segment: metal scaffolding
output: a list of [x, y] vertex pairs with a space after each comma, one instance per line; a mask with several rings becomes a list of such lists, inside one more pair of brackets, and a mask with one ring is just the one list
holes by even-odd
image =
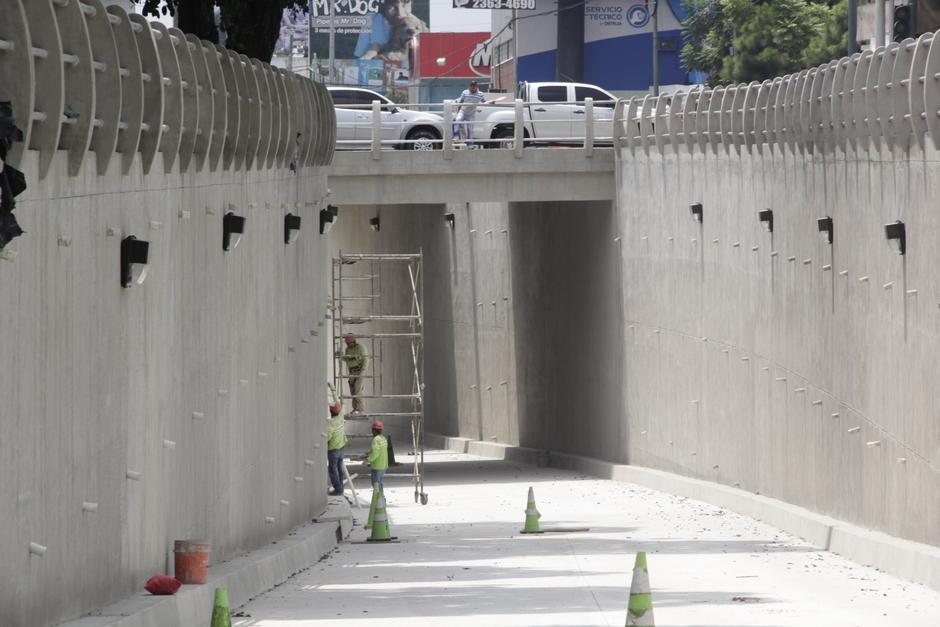
[[[424, 490], [424, 419], [423, 256], [421, 252], [414, 254], [353, 254], [340, 252], [332, 261], [332, 322], [334, 357], [334, 386], [341, 400], [352, 399], [351, 391], [343, 383], [357, 376], [364, 382], [358, 398], [380, 406], [378, 412], [367, 406], [365, 412], [347, 415], [348, 420], [371, 420], [375, 418], [410, 421], [414, 456], [412, 473], [386, 473], [386, 476], [412, 477], [415, 488], [415, 501], [426, 505], [428, 498]], [[358, 340], [365, 344], [372, 364], [363, 374], [352, 375], [346, 370], [343, 355], [345, 350], [344, 335], [353, 332]], [[387, 344], [404, 345], [406, 356], [401, 366], [411, 371], [404, 375], [397, 369], [396, 352], [386, 353]], [[383, 289], [383, 280], [395, 286], [403, 282], [409, 287], [404, 291], [386, 293]], [[410, 307], [410, 314], [399, 313], [406, 307]], [[401, 301], [405, 298], [409, 301], [407, 305]]]

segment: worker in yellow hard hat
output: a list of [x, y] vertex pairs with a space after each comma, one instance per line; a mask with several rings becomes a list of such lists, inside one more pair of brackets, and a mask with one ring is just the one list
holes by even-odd
[[363, 390], [363, 376], [370, 363], [368, 352], [364, 346], [358, 343], [356, 336], [352, 333], [345, 333], [344, 338], [346, 348], [343, 357], [349, 375], [348, 382], [352, 403], [353, 413], [364, 413], [364, 404], [361, 397]]

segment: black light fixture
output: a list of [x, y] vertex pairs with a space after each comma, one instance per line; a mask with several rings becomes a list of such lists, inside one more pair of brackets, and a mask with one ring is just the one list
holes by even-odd
[[121, 241], [120, 255], [121, 271], [121, 286], [127, 288], [142, 284], [146, 279], [148, 272], [149, 242], [137, 239], [134, 235], [129, 235]]
[[768, 208], [758, 211], [759, 220], [767, 231], [772, 233], [774, 229], [774, 217], [773, 210]]
[[284, 222], [284, 238], [285, 244], [290, 244], [296, 241], [299, 237], [301, 225], [301, 217], [289, 213], [285, 215]]
[[230, 211], [223, 216], [223, 250], [228, 251], [235, 249], [239, 243], [244, 233], [246, 218], [238, 215]]
[[693, 218], [696, 222], [703, 223], [703, 207], [702, 203], [698, 202], [690, 205], [690, 211]]
[[822, 234], [822, 238], [825, 243], [833, 244], [834, 240], [834, 229], [832, 217], [826, 216], [817, 219], [818, 231]]
[[885, 225], [885, 235], [888, 240], [894, 243], [895, 248], [900, 255], [906, 255], [906, 229], [905, 225], [902, 221], [898, 220], [896, 221]]
[[445, 225], [451, 229], [455, 229], [455, 213], [449, 212], [444, 214]]
[[380, 216], [376, 216], [371, 218], [369, 222], [371, 229], [377, 233], [380, 229]]
[[320, 234], [322, 235], [328, 233], [336, 219], [336, 215], [328, 208], [320, 210], [319, 216]]

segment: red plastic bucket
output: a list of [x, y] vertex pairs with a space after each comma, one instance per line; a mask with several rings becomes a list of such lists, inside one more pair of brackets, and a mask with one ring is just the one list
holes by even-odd
[[208, 576], [209, 556], [211, 544], [209, 540], [201, 539], [175, 540], [174, 554], [175, 570], [175, 578], [183, 584], [205, 584]]

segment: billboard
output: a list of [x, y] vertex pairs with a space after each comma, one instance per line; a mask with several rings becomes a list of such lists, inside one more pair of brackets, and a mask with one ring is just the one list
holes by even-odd
[[417, 60], [412, 76], [420, 79], [444, 77], [455, 78], [474, 78], [481, 77], [490, 78], [490, 49], [485, 44], [490, 40], [490, 32], [454, 32], [450, 33], [423, 33], [418, 37]]
[[[429, 0], [313, 0], [309, 17], [311, 30], [310, 53], [316, 70], [325, 82], [336, 84], [359, 85], [380, 89], [408, 83], [415, 64], [415, 42], [419, 34], [429, 31]], [[334, 42], [334, 69], [329, 68], [331, 29]]]

